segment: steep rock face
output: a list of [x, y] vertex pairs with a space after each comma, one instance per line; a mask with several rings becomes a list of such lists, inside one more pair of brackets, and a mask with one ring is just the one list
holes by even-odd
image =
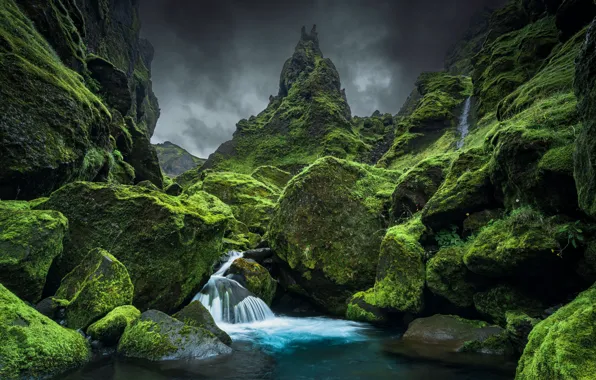
[[314, 301], [330, 312], [337, 314], [345, 313], [346, 299], [356, 292], [373, 287], [380, 247], [387, 221], [384, 213], [388, 208], [388, 201], [399, 173], [357, 164], [330, 157], [319, 160], [290, 181], [281, 197], [270, 225], [269, 236], [271, 245], [278, 258], [289, 266], [292, 272], [296, 274], [296, 280]]
[[202, 280], [208, 276], [212, 265], [221, 253], [223, 235], [232, 216], [230, 208], [211, 195], [201, 192], [182, 198], [169, 196], [159, 191], [153, 191], [136, 186], [110, 185], [78, 182], [66, 186], [53, 193], [49, 199], [37, 207], [59, 210], [69, 219], [69, 237], [65, 243], [64, 255], [54, 265], [50, 280], [58, 280], [80, 263], [86, 252], [98, 247], [107, 249], [126, 266], [135, 288], [133, 304], [141, 309], [152, 307], [168, 311], [176, 308], [189, 296], [198, 290]]
[[267, 108], [257, 116], [239, 122], [233, 139], [219, 147], [217, 151], [211, 155], [203, 167], [249, 174], [258, 167], [264, 165], [273, 165], [293, 173], [324, 155], [331, 155], [341, 158], [355, 158], [368, 152], [372, 147], [364, 143], [352, 128], [350, 109], [340, 85], [339, 75], [331, 60], [324, 58], [319, 47], [318, 36], [315, 27], [309, 34], [304, 31], [292, 57], [286, 62], [282, 71], [278, 96], [270, 98], [270, 102]]
[[202, 165], [207, 160], [195, 157], [179, 146], [167, 141], [163, 143], [155, 145], [160, 165], [164, 173], [171, 177], [175, 177], [187, 171]]
[[154, 310], [150, 310], [143, 313], [138, 321], [126, 328], [118, 346], [118, 353], [126, 357], [144, 359], [153, 361], [172, 360], [193, 360], [204, 359], [232, 353], [232, 349], [223, 343], [211, 332], [202, 328], [187, 325], [161, 312]]
[[0, 377], [4, 379], [33, 378], [45, 378], [57, 376], [64, 372], [82, 365], [90, 359], [90, 349], [84, 337], [75, 331], [64, 328], [27, 305], [17, 297], [0, 284], [0, 338], [3, 342], [0, 346]]
[[134, 289], [127, 270], [117, 259], [108, 252], [102, 249], [93, 249], [78, 266], [63, 279], [54, 300], [66, 308], [66, 325], [73, 329], [84, 329], [117, 307], [132, 303]]
[[98, 97], [88, 89], [82, 76], [64, 66], [51, 47], [37, 31], [32, 23], [21, 11], [13, 0], [7, 0], [0, 14], [0, 21], [2, 28], [0, 50], [0, 80], [3, 84], [0, 90], [0, 155], [3, 161], [0, 170], [0, 199], [30, 199], [48, 194], [63, 184], [75, 180], [95, 180], [107, 166], [110, 149], [109, 131], [110, 113]]
[[[384, 311], [416, 314], [422, 311], [424, 304], [423, 292], [425, 284], [425, 273], [423, 261], [424, 250], [418, 241], [426, 230], [418, 218], [413, 218], [408, 224], [396, 226], [389, 229], [381, 244], [375, 283], [373, 287], [367, 291], [355, 294], [350, 302], [346, 316], [350, 318], [354, 311], [350, 309], [356, 306], [368, 310], [379, 308]], [[375, 322], [375, 317], [371, 322]]]
[[530, 334], [528, 343], [519, 362], [517, 370], [516, 379], [590, 379], [596, 370], [596, 329], [596, 315], [594, 308], [596, 297], [596, 288], [593, 287], [579, 295], [576, 299], [556, 312], [545, 320], [537, 324]]
[[42, 299], [42, 293], [50, 267], [54, 259], [63, 253], [63, 240], [68, 228], [68, 221], [61, 213], [54, 211], [44, 211], [30, 210], [27, 202], [6, 202], [0, 202], [0, 252], [0, 282], [23, 300], [34, 303]]
[[579, 99], [578, 110], [583, 120], [583, 128], [575, 143], [574, 168], [580, 207], [587, 213], [596, 217], [596, 174], [596, 121], [596, 93], [594, 89], [596, 85], [596, 21], [589, 27], [588, 34], [577, 61], [576, 71], [575, 92]]

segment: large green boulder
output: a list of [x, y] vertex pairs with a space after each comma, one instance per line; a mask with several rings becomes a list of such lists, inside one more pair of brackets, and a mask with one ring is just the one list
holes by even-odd
[[109, 131], [110, 113], [100, 99], [87, 88], [83, 77], [65, 66], [52, 48], [38, 32], [33, 24], [21, 11], [13, 0], [7, 0], [2, 3], [0, 14], [0, 87], [0, 155], [3, 161], [0, 170], [0, 199], [31, 199], [48, 194], [62, 185], [74, 180], [93, 180], [108, 166], [110, 146]]
[[522, 207], [514, 211], [508, 216], [485, 227], [469, 245], [463, 259], [468, 269], [477, 274], [489, 277], [501, 277], [537, 275], [548, 276], [549, 269], [556, 268], [560, 259], [557, 255], [561, 249], [556, 237], [556, 229], [549, 219], [529, 207]]
[[460, 154], [450, 166], [444, 182], [428, 202], [422, 211], [422, 220], [425, 225], [437, 230], [450, 225], [457, 225], [466, 218], [469, 214], [491, 208], [495, 204], [494, 191], [489, 176], [487, 155], [479, 149], [473, 149]]
[[175, 360], [197, 360], [209, 358], [232, 353], [232, 349], [223, 343], [211, 332], [203, 328], [191, 326], [156, 310], [150, 310], [143, 313], [137, 322], [127, 327], [118, 345], [118, 353], [124, 357], [144, 359], [152, 361]]
[[469, 307], [473, 305], [473, 297], [476, 291], [476, 286], [473, 280], [473, 274], [468, 270], [463, 261], [465, 250], [465, 246], [458, 246], [442, 248], [427, 262], [426, 269], [426, 278], [427, 286], [431, 292], [447, 300], [454, 305], [461, 307]]
[[189, 305], [185, 306], [182, 310], [176, 313], [173, 317], [186, 324], [194, 327], [206, 329], [215, 335], [220, 341], [229, 346], [231, 345], [232, 341], [229, 335], [218, 327], [210, 313], [200, 301], [192, 301]]
[[[370, 312], [372, 307], [380, 308], [387, 311], [416, 314], [421, 312], [424, 305], [425, 269], [423, 261], [424, 251], [418, 240], [425, 230], [424, 226], [420, 222], [419, 218], [415, 217], [406, 224], [393, 227], [388, 230], [382, 242], [378, 262], [376, 280], [374, 286], [362, 294], [358, 293], [349, 303], [353, 306], [358, 306]], [[362, 305], [362, 300], [367, 306]]]
[[127, 270], [117, 259], [108, 252], [100, 248], [90, 251], [80, 264], [62, 280], [60, 287], [56, 293], [54, 300], [66, 308], [66, 325], [73, 329], [83, 329], [104, 316], [116, 307], [132, 303], [134, 289]]
[[275, 204], [279, 195], [279, 188], [269, 186], [255, 179], [249, 175], [229, 172], [220, 172], [206, 171], [201, 174], [202, 181], [191, 187], [186, 192], [192, 194], [197, 191], [204, 191], [217, 197], [230, 206], [237, 220], [243, 223], [251, 230], [263, 234], [271, 218]]
[[271, 276], [268, 270], [256, 262], [243, 258], [239, 258], [230, 266], [229, 273], [239, 275], [244, 279], [247, 289], [268, 304], [270, 306], [277, 288], [277, 283]]
[[584, 122], [583, 128], [575, 143], [575, 167], [574, 171], [580, 207], [590, 215], [596, 217], [596, 174], [596, 124], [596, 93], [594, 89], [596, 85], [596, 22], [593, 22], [589, 29], [584, 43], [577, 60], [576, 71], [575, 92], [578, 98], [578, 110]]
[[152, 307], [167, 311], [175, 309], [200, 288], [202, 281], [207, 279], [211, 272], [211, 267], [221, 254], [223, 235], [232, 216], [230, 208], [216, 198], [203, 192], [184, 197], [172, 197], [161, 192], [148, 190], [138, 186], [111, 185], [77, 182], [68, 185], [53, 193], [47, 201], [40, 204], [39, 208], [59, 210], [69, 219], [69, 237], [66, 242], [63, 255], [55, 264], [54, 279], [63, 277], [82, 261], [84, 254], [95, 248], [107, 249], [125, 265], [133, 282], [135, 291], [133, 304], [141, 309]]
[[61, 254], [63, 249], [63, 239], [67, 231], [68, 225], [67, 219], [60, 212], [30, 210], [28, 202], [0, 202], [0, 282], [23, 300], [34, 303], [41, 299], [47, 275], [53, 260]]
[[0, 379], [30, 379], [47, 378], [59, 375], [64, 372], [82, 365], [90, 359], [90, 349], [84, 337], [75, 331], [64, 328], [27, 305], [17, 297], [0, 284], [0, 341]]
[[575, 300], [563, 307], [546, 319], [535, 326], [529, 336], [529, 341], [519, 361], [516, 376], [516, 380], [531, 379], [592, 379], [596, 370], [596, 287], [591, 287], [590, 289], [580, 294]]
[[268, 235], [271, 246], [278, 258], [287, 264], [299, 285], [308, 293], [311, 299], [331, 313], [343, 315], [346, 309], [346, 300], [358, 291], [372, 287], [375, 280], [380, 248], [387, 223], [384, 212], [388, 207], [388, 202], [399, 173], [371, 167], [327, 156], [319, 160], [291, 180], [280, 199], [270, 226]]
[[117, 307], [111, 311], [104, 317], [88, 327], [86, 332], [93, 340], [97, 340], [109, 346], [117, 344], [126, 327], [137, 321], [141, 317], [141, 312], [133, 306], [129, 305]]

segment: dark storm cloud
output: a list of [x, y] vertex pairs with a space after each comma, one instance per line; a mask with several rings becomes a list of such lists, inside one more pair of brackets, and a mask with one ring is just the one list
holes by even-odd
[[258, 113], [267, 106], [269, 94], [277, 94], [279, 77], [284, 61], [291, 55], [299, 37], [301, 25], [317, 24], [322, 52], [337, 65], [353, 114], [365, 116], [378, 109], [383, 112], [396, 113], [411, 90], [418, 74], [423, 71], [442, 69], [445, 51], [466, 30], [470, 17], [485, 6], [497, 7], [503, 0], [398, 0], [392, 1], [370, 0], [304, 0], [299, 2], [231, 0], [208, 1], [178, 0], [142, 0], [141, 7], [144, 35], [155, 45], [156, 53], [153, 69], [154, 89], [160, 101], [162, 114], [154, 137], [155, 141], [170, 140], [203, 157], [215, 150], [220, 143], [231, 138], [237, 121]]

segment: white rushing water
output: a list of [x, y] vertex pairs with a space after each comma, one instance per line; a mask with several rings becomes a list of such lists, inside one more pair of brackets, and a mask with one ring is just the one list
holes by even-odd
[[242, 253], [236, 252], [229, 252], [227, 261], [220, 267], [218, 271], [211, 276], [208, 282], [203, 288], [193, 299], [201, 302], [210, 312], [216, 323], [248, 323], [270, 319], [275, 317], [273, 313], [264, 301], [255, 296], [238, 282], [230, 278], [224, 277], [227, 271], [235, 260], [242, 257]]
[[469, 117], [471, 106], [471, 97], [469, 97], [465, 100], [463, 111], [460, 117], [458, 128], [458, 131], [460, 135], [460, 138], [457, 143], [457, 148], [460, 149], [462, 148], [464, 144], [465, 138], [468, 134], [469, 130]]

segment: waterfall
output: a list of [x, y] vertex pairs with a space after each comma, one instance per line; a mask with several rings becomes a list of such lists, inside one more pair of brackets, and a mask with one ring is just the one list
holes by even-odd
[[276, 317], [264, 301], [257, 297], [245, 288], [238, 282], [230, 278], [224, 277], [227, 271], [236, 259], [243, 257], [243, 254], [238, 252], [230, 252], [225, 263], [211, 276], [208, 282], [203, 288], [193, 299], [201, 302], [210, 312], [216, 323], [247, 323], [266, 320]]
[[460, 149], [463, 147], [465, 138], [468, 134], [469, 130], [469, 115], [471, 107], [471, 97], [468, 97], [465, 102], [462, 114], [461, 114], [458, 127], [458, 131], [460, 135], [460, 139], [457, 143], [457, 148]]

